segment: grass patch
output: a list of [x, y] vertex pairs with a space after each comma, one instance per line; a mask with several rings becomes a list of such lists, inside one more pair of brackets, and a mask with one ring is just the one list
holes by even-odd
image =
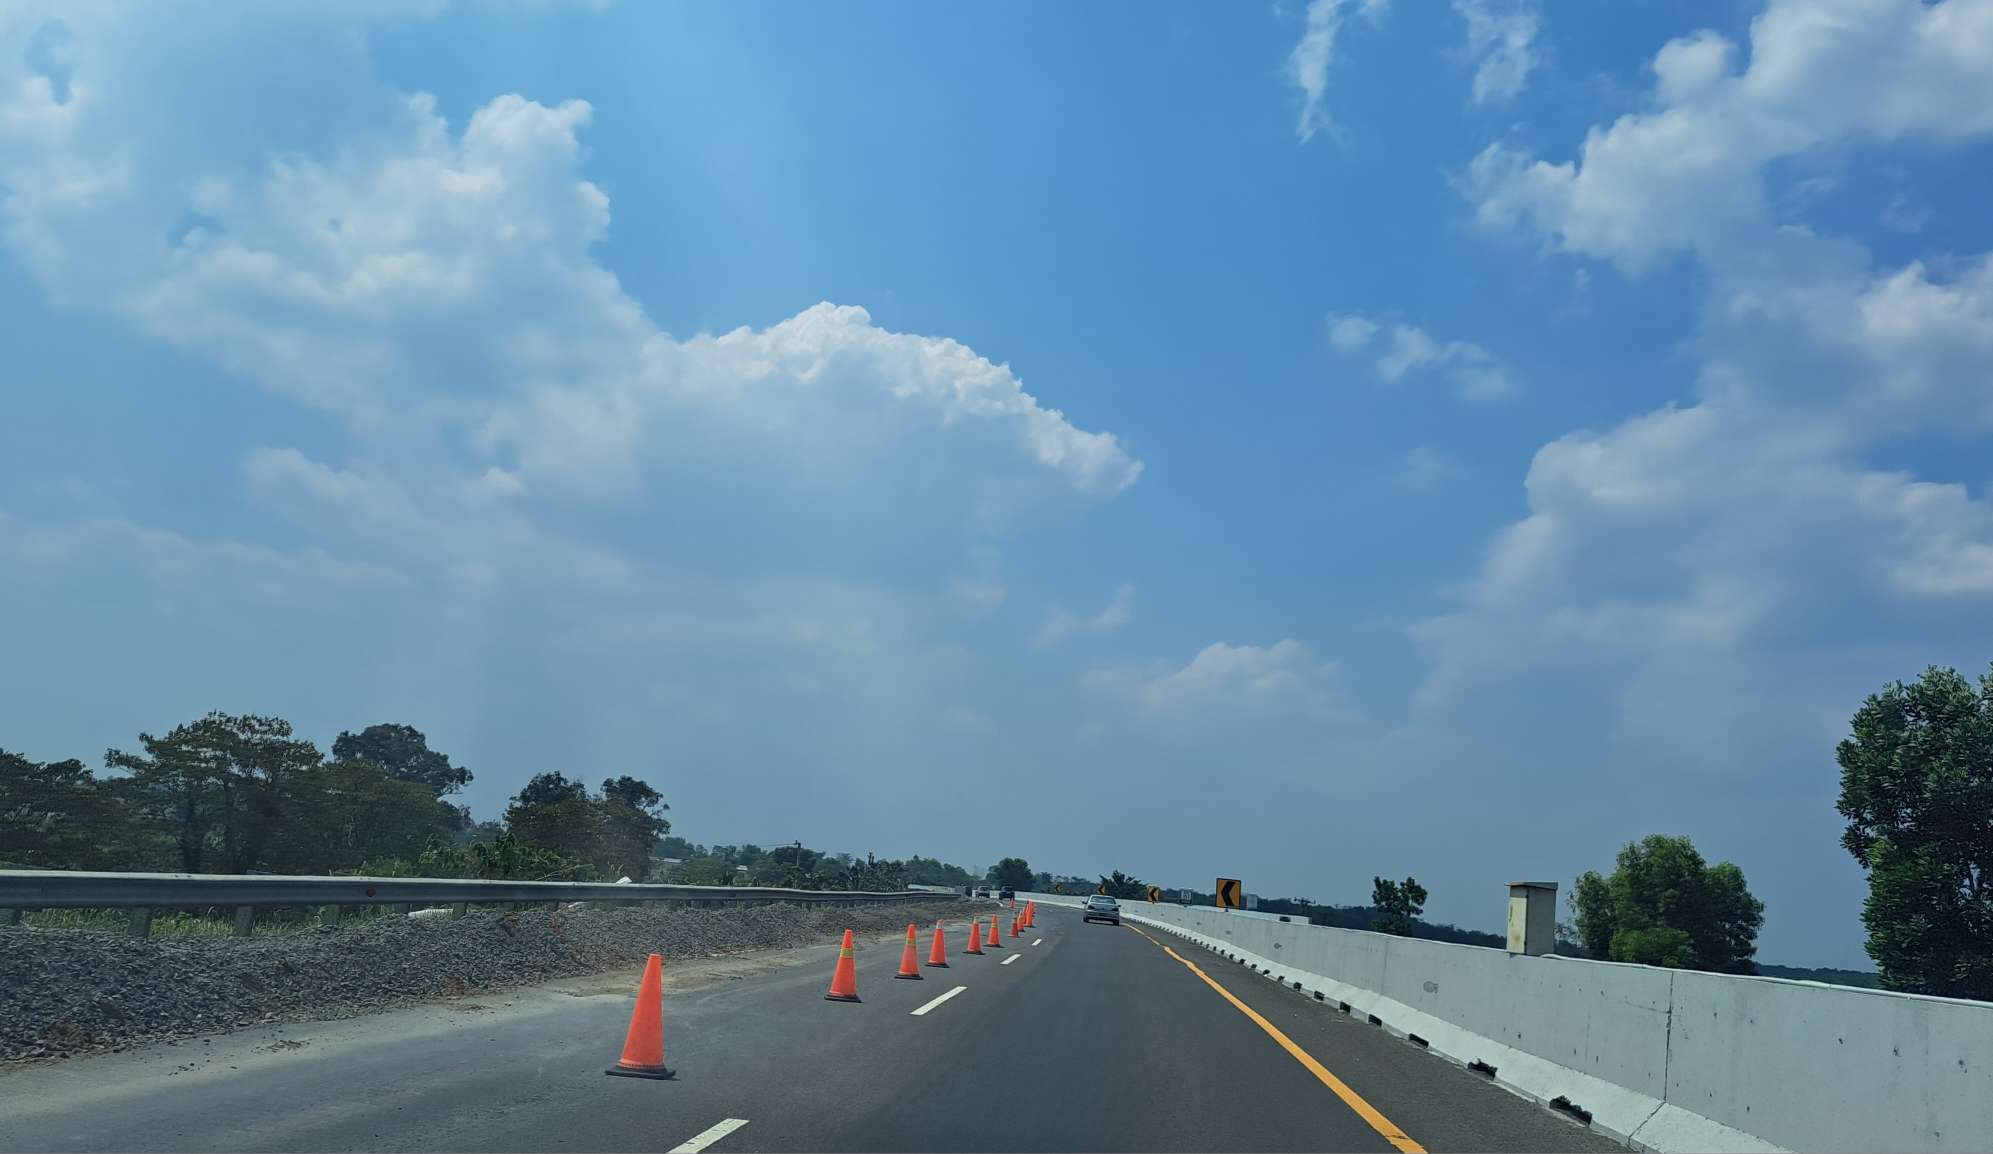
[[[40, 929], [126, 934], [129, 929], [130, 912], [122, 909], [52, 909], [23, 911], [21, 924]], [[150, 937], [168, 939], [215, 938], [232, 936], [234, 918], [231, 910], [213, 909], [200, 911], [156, 910], [150, 928]], [[315, 912], [301, 909], [258, 909], [252, 931], [255, 936], [296, 934], [314, 931], [318, 925]], [[343, 921], [355, 921], [382, 915], [382, 907], [366, 907], [359, 910], [347, 909]]]

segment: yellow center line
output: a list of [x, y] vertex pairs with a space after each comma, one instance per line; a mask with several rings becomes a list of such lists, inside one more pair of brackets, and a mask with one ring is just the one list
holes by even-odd
[[1424, 1149], [1277, 1027], [1233, 994], [1194, 963], [1130, 923], [1135, 930], [1184, 966], [1257, 1025], [1293, 1058], [1307, 1069], [1397, 1150], [1409, 1154], [1424, 1154]]

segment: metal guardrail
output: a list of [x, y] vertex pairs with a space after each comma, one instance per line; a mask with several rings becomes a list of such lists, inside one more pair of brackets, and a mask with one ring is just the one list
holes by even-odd
[[662, 884], [459, 879], [0, 870], [0, 921], [16, 921], [20, 910], [67, 908], [132, 910], [131, 931], [136, 937], [148, 934], [152, 910], [168, 908], [234, 907], [238, 935], [247, 936], [257, 907], [320, 907], [323, 921], [336, 924], [340, 907], [379, 905], [449, 905], [457, 917], [472, 903], [523, 903], [579, 901], [664, 902], [708, 905], [789, 904], [849, 906], [936, 899], [937, 893], [916, 891], [823, 891], [765, 887], [717, 887]]

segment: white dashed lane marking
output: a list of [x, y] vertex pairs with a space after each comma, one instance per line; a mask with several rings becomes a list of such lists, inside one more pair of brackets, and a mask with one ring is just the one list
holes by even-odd
[[965, 990], [966, 986], [958, 985], [910, 1012], [910, 1016], [923, 1016]]
[[669, 1154], [697, 1154], [727, 1135], [747, 1124], [747, 1119], [727, 1118], [681, 1144], [672, 1148]]
[[1006, 958], [999, 964], [1003, 965], [1007, 965], [1019, 959], [1022, 955], [1012, 955]]
[[1045, 939], [1039, 938], [1033, 940], [1030, 944], [1034, 947], [1042, 943], [1042, 941]]

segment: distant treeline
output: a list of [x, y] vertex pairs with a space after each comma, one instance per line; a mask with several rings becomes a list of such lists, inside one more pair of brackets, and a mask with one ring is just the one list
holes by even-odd
[[664, 837], [656, 846], [659, 858], [676, 859], [662, 868], [660, 878], [687, 885], [745, 885], [811, 889], [863, 890], [898, 890], [912, 884], [962, 887], [979, 879], [961, 866], [917, 855], [906, 859], [879, 859], [868, 853], [862, 860], [849, 853], [831, 853], [794, 843], [764, 848], [753, 844], [705, 846], [677, 837]]
[[[1390, 912], [1374, 905], [1326, 905], [1299, 898], [1262, 898], [1258, 901], [1257, 912], [1289, 916], [1317, 925], [1356, 930], [1373, 930]], [[1408, 936], [1451, 943], [1505, 948], [1506, 940], [1501, 935], [1461, 928], [1450, 924], [1430, 922], [1421, 918], [1411, 918]], [[1192, 904], [1215, 905], [1215, 894], [1192, 891]]]
[[76, 759], [41, 763], [0, 749], [0, 854], [11, 864], [36, 868], [220, 872], [326, 873], [355, 869], [368, 860], [415, 857], [431, 844], [454, 844], [474, 833], [469, 811], [445, 799], [471, 779], [471, 772], [428, 748], [422, 733], [404, 725], [379, 725], [338, 735], [329, 756], [280, 718], [212, 713], [158, 736], [141, 733], [137, 751], [107, 750], [102, 774]]
[[[1374, 906], [1322, 905], [1303, 899], [1259, 899], [1258, 912], [1301, 917], [1311, 924], [1370, 931], [1385, 912]], [[1830, 968], [1812, 968], [1756, 963], [1758, 975], [1879, 989], [1878, 975], [1872, 972]], [[1506, 938], [1499, 934], [1462, 928], [1454, 925], [1413, 919], [1408, 937], [1491, 948], [1506, 948]], [[1560, 937], [1554, 952], [1571, 957], [1592, 956], [1580, 943]], [[1215, 903], [1215, 894], [1193, 892], [1193, 904], [1211, 905]]]
[[816, 889], [899, 889], [908, 884], [967, 885], [971, 872], [936, 859], [877, 860], [795, 846], [700, 846], [672, 836], [666, 800], [649, 782], [628, 774], [605, 776], [596, 788], [558, 771], [537, 774], [512, 798], [499, 819], [480, 822], [450, 798], [475, 777], [409, 725], [388, 722], [337, 735], [328, 753], [298, 735], [283, 718], [215, 712], [161, 735], [140, 734], [137, 751], [107, 750], [100, 773], [78, 759], [42, 763], [0, 748], [0, 866], [46, 869], [510, 878], [545, 880], [672, 880], [687, 884], [754, 884]]

